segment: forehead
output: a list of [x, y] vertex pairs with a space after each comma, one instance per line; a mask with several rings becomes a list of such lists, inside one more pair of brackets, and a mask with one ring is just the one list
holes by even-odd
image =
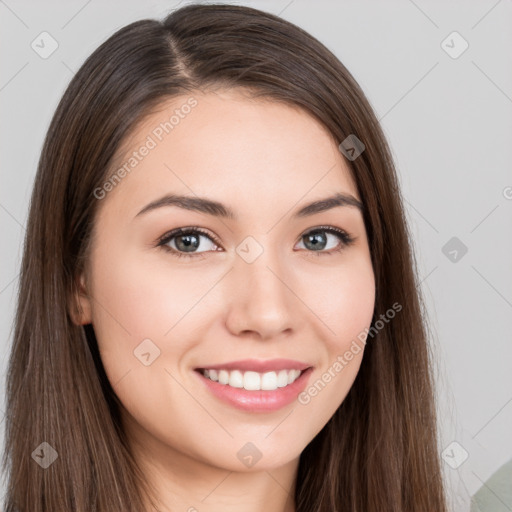
[[139, 123], [120, 149], [111, 173], [124, 166], [123, 178], [109, 195], [109, 201], [122, 196], [132, 204], [153, 200], [158, 195], [169, 192], [231, 199], [241, 207], [255, 205], [263, 209], [282, 202], [289, 203], [299, 201], [301, 197], [312, 198], [336, 192], [346, 192], [358, 197], [357, 190], [349, 169], [332, 136], [322, 124], [304, 110], [292, 105], [266, 99], [252, 98], [243, 89], [204, 93], [196, 91], [165, 100]]

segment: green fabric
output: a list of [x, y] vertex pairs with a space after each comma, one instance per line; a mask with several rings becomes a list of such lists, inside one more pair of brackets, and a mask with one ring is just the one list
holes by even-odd
[[494, 473], [480, 488], [471, 499], [471, 505], [470, 512], [512, 512], [512, 459]]

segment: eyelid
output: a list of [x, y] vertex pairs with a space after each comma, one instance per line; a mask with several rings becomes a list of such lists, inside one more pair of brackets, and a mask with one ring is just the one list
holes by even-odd
[[334, 226], [330, 225], [322, 225], [310, 229], [305, 232], [299, 237], [298, 242], [305, 236], [314, 233], [318, 231], [323, 232], [327, 232], [333, 234], [335, 234], [348, 244], [349, 244], [357, 240], [357, 238], [344, 229], [338, 228]]
[[208, 238], [218, 246], [222, 247], [221, 243], [216, 236], [212, 234], [208, 231], [200, 227], [196, 226], [188, 226], [186, 227], [176, 228], [165, 233], [165, 234], [158, 238], [156, 242], [157, 246], [161, 246], [165, 245], [168, 241], [176, 236], [186, 234], [193, 232], [197, 232], [204, 236]]

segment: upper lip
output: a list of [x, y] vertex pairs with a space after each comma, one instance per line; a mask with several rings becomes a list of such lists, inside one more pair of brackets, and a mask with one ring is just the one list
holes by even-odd
[[261, 373], [273, 371], [296, 369], [301, 371], [310, 367], [311, 365], [299, 361], [288, 359], [257, 360], [255, 359], [245, 359], [243, 360], [233, 361], [224, 363], [208, 365], [196, 368], [198, 370], [202, 369], [229, 370], [253, 371]]

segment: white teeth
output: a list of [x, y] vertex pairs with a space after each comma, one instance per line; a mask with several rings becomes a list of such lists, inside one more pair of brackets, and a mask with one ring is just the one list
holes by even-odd
[[229, 377], [229, 385], [236, 388], [242, 388], [244, 383], [244, 381], [242, 372], [238, 371], [239, 370], [235, 370], [230, 372]]
[[261, 378], [261, 389], [264, 390], [275, 390], [277, 387], [277, 377], [276, 372], [271, 371], [273, 372], [268, 372], [263, 374]]
[[291, 379], [295, 378], [294, 377], [294, 370], [291, 370], [289, 373], [285, 371], [287, 370], [282, 370], [278, 373], [277, 378], [277, 386], [280, 387], [285, 387], [288, 383], [288, 376], [290, 375]]
[[[228, 384], [229, 382], [229, 372], [225, 370], [220, 370], [218, 376], [218, 382], [221, 384]], [[207, 377], [208, 377], [208, 375], [204, 375]], [[204, 371], [207, 372], [208, 372], [208, 370]]]
[[243, 385], [244, 389], [249, 390], [257, 390], [261, 389], [261, 380], [260, 375], [256, 372], [250, 371], [246, 371], [243, 376]]
[[252, 371], [248, 371], [242, 372], [238, 370], [229, 371], [223, 370], [206, 369], [201, 372], [206, 377], [213, 381], [217, 381], [221, 384], [228, 385], [237, 388], [243, 388], [247, 390], [275, 390], [286, 386], [294, 382], [301, 374], [301, 370], [281, 370], [278, 372], [272, 371], [264, 373], [260, 373]]

